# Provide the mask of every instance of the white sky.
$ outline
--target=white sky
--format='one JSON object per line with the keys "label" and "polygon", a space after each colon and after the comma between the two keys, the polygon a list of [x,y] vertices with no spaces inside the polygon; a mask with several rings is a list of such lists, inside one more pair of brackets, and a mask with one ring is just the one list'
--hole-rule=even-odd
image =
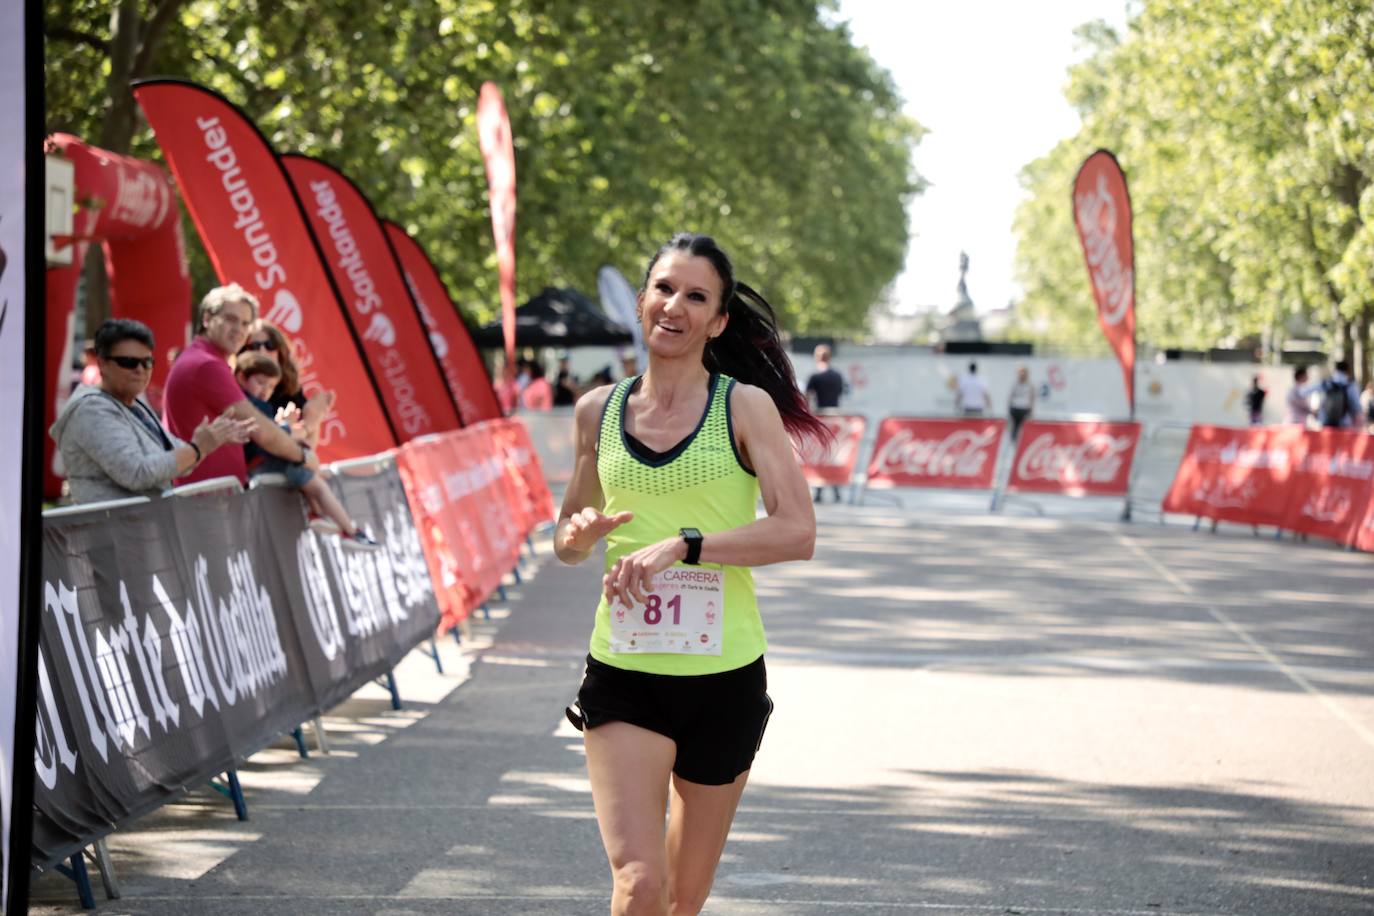
{"label": "white sky", "polygon": [[906,102],[906,111],[929,130],[914,154],[917,170],[931,185],[910,207],[912,239],[904,273],[896,280],[897,312],[910,313],[933,307],[946,311],[955,303],[960,249],[970,254],[968,289],[979,311],[1002,307],[1020,293],[1011,280],[1016,241],[1011,230],[1014,211],[1023,194],[1017,179],[1021,167],[1050,150],[1056,142],[1077,132],[1078,117],[1062,96],[1068,68],[1078,58],[1073,31],[1080,23],[1103,18],[1120,30],[1125,24],[1127,0],[962,0],[841,0],[839,18],[849,22],[856,44],[867,47],[875,60],[892,74]]}

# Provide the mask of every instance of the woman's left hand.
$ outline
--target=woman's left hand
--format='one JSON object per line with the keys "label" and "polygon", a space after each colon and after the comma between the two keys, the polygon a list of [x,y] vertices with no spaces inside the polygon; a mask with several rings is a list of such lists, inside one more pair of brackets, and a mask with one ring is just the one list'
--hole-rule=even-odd
{"label": "woman's left hand", "polygon": [[640,549],[624,556],[617,560],[603,578],[603,591],[609,603],[614,604],[617,600],[629,607],[636,603],[643,604],[651,590],[653,576],[685,558],[686,554],[686,543],[680,538],[671,538]]}

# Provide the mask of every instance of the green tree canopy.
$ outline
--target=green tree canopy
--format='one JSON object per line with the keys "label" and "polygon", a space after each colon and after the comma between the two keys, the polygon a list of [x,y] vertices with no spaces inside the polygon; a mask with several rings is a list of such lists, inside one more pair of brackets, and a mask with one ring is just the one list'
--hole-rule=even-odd
{"label": "green tree canopy", "polygon": [[1025,168],[1021,177],[1030,197],[1018,211],[1018,273],[1025,290],[1020,319],[1032,334],[1061,342],[1096,345],[1099,340],[1088,280],[1072,225],[1070,191],[1074,172],[1085,157],[1099,146],[1114,150],[1128,174],[1135,215],[1139,337],[1160,346],[1205,346],[1256,336],[1278,350],[1290,327],[1315,319],[1339,352],[1357,355],[1369,373],[1369,328],[1374,300],[1374,6],[1342,0],[1223,0],[1198,4],[1147,0],[1123,40],[1099,22],[1080,31],[1093,53],[1071,71],[1068,95],[1084,119],[1079,133]]}
{"label": "green tree canopy", "polygon": [[[481,320],[497,310],[496,271],[475,122],[476,92],[486,79],[501,85],[510,113],[517,154],[519,291],[522,299],[547,284],[594,288],[596,269],[609,262],[637,281],[648,255],[675,230],[710,232],[732,253],[742,277],[773,297],[790,329],[802,332],[855,330],[904,261],[907,238],[906,205],[922,184],[910,161],[922,129],[904,114],[892,81],[852,39],[830,2],[722,0],[685,4],[656,0],[608,0],[597,4],[531,0],[161,0],[156,4],[122,0],[115,9],[94,0],[51,0],[48,9],[49,127],[157,158],[151,134],[124,106],[129,79],[153,74],[184,77],[216,88],[243,107],[279,149],[322,156],[356,180],[381,213],[401,221],[424,242],[466,313]],[[203,254],[191,253],[200,287],[211,279]]]}

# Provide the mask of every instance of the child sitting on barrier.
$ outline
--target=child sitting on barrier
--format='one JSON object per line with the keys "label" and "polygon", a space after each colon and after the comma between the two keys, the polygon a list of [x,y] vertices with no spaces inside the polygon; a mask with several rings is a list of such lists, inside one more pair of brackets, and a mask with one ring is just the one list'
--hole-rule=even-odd
{"label": "child sitting on barrier", "polygon": [[[245,457],[250,478],[268,473],[284,474],[289,486],[304,495],[310,507],[309,527],[320,533],[340,533],[344,546],[365,550],[377,550],[380,545],[357,525],[324,480],[303,464],[296,464],[268,453],[250,441],[245,446]],[[234,376],[248,400],[269,418],[275,418],[275,411],[269,401],[281,375],[280,367],[270,358],[255,353],[239,355]],[[291,433],[290,426],[282,425],[284,431]]]}

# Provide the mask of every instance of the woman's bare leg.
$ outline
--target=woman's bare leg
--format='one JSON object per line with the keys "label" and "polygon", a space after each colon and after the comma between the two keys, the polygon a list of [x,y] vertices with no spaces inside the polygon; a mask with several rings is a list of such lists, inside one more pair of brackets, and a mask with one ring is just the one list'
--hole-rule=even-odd
{"label": "woman's bare leg", "polygon": [[611,913],[615,916],[665,916],[668,912],[667,854],[665,850],[664,825],[669,779],[676,755],[676,743],[663,735],[623,722],[610,722],[584,731],[588,768],[597,818],[614,880]]}
{"label": "woman's bare leg", "polygon": [[669,896],[672,916],[695,916],[705,904],[713,883],[716,869],[727,839],[739,801],[749,775],[747,770],[729,784],[717,786],[693,783],[674,775],[672,781],[671,808],[667,840]]}

